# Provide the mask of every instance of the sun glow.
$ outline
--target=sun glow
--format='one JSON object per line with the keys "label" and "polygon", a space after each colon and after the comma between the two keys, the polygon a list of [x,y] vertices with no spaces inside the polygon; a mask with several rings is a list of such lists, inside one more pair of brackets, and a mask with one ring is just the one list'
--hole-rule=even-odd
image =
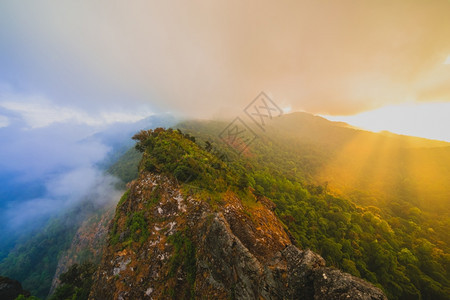
{"label": "sun glow", "polygon": [[374,110],[365,112],[351,116],[323,116],[331,121],[342,121],[354,126],[364,129],[376,132],[383,131],[388,131],[399,134],[421,137],[446,141],[450,142],[450,102],[435,102],[431,103],[412,103],[397,105],[387,106]]}
{"label": "sun glow", "polygon": [[446,59],[447,60],[443,63],[446,65],[450,65],[450,54]]}
{"label": "sun glow", "polygon": [[291,106],[287,106],[282,108],[283,112],[283,113],[287,113],[291,112],[292,108]]}

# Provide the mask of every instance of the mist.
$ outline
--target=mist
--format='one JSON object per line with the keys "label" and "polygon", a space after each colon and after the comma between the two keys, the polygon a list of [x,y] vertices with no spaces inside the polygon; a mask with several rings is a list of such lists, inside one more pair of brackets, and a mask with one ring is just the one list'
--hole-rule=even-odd
{"label": "mist", "polygon": [[0,217],[2,229],[1,236],[18,236],[22,233],[37,229],[52,217],[57,216],[82,203],[88,203],[100,207],[117,201],[123,191],[116,190],[116,185],[119,180],[105,172],[105,160],[119,150],[123,151],[132,146],[131,135],[141,129],[161,124],[169,116],[154,116],[147,119],[136,113],[132,118],[122,116],[113,120],[79,109],[64,108],[61,114],[61,108],[50,99],[45,100],[46,106],[41,99],[37,102],[35,97],[10,92],[0,94],[0,114],[5,121],[0,128],[0,178],[2,182],[0,189]]}
{"label": "mist", "polygon": [[[349,0],[336,2],[304,0],[275,3],[261,1],[216,3],[197,1],[189,4],[177,1],[166,3],[143,1],[128,3],[100,1],[92,2],[67,2],[45,1],[24,4],[16,1],[2,1],[0,9],[0,136],[2,143],[0,151],[0,177],[2,181],[0,207],[12,226],[20,227],[23,221],[39,215],[50,215],[89,196],[95,186],[103,186],[100,190],[109,192],[114,179],[103,175],[97,166],[111,151],[111,145],[94,135],[111,127],[113,138],[115,129],[138,121],[152,114],[166,112],[191,117],[235,117],[263,90],[281,107],[329,115],[350,115],[393,104],[449,101],[450,56],[450,37],[449,1],[437,0],[431,4],[419,0],[358,2]],[[101,194],[90,198],[103,199]],[[20,209],[23,213],[11,218]]]}
{"label": "mist", "polygon": [[0,201],[2,226],[4,230],[18,233],[23,229],[27,229],[33,224],[39,224],[49,218],[83,201],[92,201],[100,204],[116,200],[118,191],[114,190],[114,185],[117,180],[98,168],[96,164],[105,158],[109,151],[108,147],[97,141],[84,142],[82,138],[92,134],[93,129],[86,126],[67,123],[54,125],[36,129],[19,128],[17,122],[5,128],[0,128],[0,137],[2,144],[0,151],[0,175],[2,182]]}
{"label": "mist", "polygon": [[6,230],[17,234],[30,228],[35,229],[51,216],[56,216],[81,203],[88,202],[92,204],[96,207],[101,207],[108,203],[113,203],[119,199],[122,192],[115,188],[118,179],[103,172],[93,167],[78,168],[48,179],[45,183],[45,193],[41,197],[10,203],[5,210],[2,217],[7,220],[7,224]]}

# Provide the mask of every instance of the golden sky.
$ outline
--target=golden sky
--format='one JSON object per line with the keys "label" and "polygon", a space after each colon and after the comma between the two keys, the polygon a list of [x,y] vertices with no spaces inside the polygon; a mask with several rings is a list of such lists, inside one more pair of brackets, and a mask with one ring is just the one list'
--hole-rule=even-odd
{"label": "golden sky", "polygon": [[0,50],[0,82],[19,90],[43,95],[58,105],[67,105],[89,110],[119,109],[149,105],[156,110],[178,112],[191,116],[207,116],[239,113],[261,91],[265,91],[282,107],[329,115],[350,115],[392,104],[423,102],[450,102],[450,1],[399,0],[277,1],[234,1],[44,1],[34,2],[4,1],[0,6],[0,36],[4,42]]}

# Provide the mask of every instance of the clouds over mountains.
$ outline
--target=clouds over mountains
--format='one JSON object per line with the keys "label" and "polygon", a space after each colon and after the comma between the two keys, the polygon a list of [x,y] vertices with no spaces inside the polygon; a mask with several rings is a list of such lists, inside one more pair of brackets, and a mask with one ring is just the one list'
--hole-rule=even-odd
{"label": "clouds over mountains", "polygon": [[[2,143],[0,150],[0,177],[2,184],[0,188],[0,212],[3,229],[19,230],[22,226],[48,217],[82,201],[92,201],[99,203],[115,200],[119,195],[114,186],[117,180],[103,171],[98,165],[119,145],[130,143],[130,138],[135,131],[152,125],[152,118],[159,120],[157,116],[145,119],[145,110],[135,114],[125,112],[99,113],[85,111],[80,108],[60,105],[46,98],[27,95],[3,89],[0,93],[0,139]],[[156,121],[155,125],[161,124]]]}
{"label": "clouds over mountains", "polygon": [[262,90],[269,92],[281,106],[291,106],[293,110],[303,109],[313,113],[336,114],[351,114],[385,105],[410,101],[448,101],[450,94],[447,84],[450,78],[450,69],[444,63],[450,52],[450,37],[449,1],[437,0],[432,3],[418,0],[356,2],[348,0],[338,2],[305,0],[276,3],[261,1],[250,2],[230,1],[222,3],[199,1],[192,3],[135,1],[131,4],[127,3],[99,1],[86,3],[43,1],[38,3],[2,2],[0,9],[0,78],[18,89],[46,95],[63,107],[67,105],[89,111],[103,112],[106,107],[115,112],[127,108],[134,112],[145,106],[154,111],[177,111],[193,116],[206,116],[219,111],[239,111]]}

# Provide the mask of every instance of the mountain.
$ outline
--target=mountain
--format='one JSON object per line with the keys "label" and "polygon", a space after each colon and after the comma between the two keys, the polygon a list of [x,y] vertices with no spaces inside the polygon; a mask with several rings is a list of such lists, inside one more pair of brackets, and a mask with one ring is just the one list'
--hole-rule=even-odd
{"label": "mountain", "polygon": [[[368,170],[382,170],[386,165],[382,161],[390,161],[389,174],[400,178],[406,166],[400,154],[421,152],[427,154],[418,157],[415,168],[441,156],[442,161],[439,167],[445,170],[448,165],[448,143],[398,135],[363,131],[307,114],[290,114],[274,120],[266,126],[264,133],[255,126],[249,125],[258,136],[243,154],[238,153],[219,136],[228,123],[213,121],[192,121],[181,123],[177,127],[195,137],[196,142],[223,159],[235,172],[232,177],[236,184],[240,181],[252,187],[256,194],[268,197],[276,204],[275,213],[287,227],[299,246],[312,249],[324,256],[328,263],[354,275],[365,279],[382,287],[390,299],[448,299],[450,295],[449,272],[450,268],[449,251],[449,234],[446,229],[450,224],[450,218],[447,213],[449,204],[431,193],[425,196],[416,194],[412,186],[421,186],[426,191],[427,185],[416,180],[408,186],[402,185],[403,181],[392,181],[390,189],[381,188],[373,189],[363,185],[344,192],[338,190],[332,177],[328,181],[320,181],[319,175],[323,175],[328,165],[337,161],[351,161],[358,156],[358,147],[353,146],[342,152],[349,142],[353,141],[362,148],[367,148],[367,140],[376,139],[382,142],[368,144],[375,153],[386,147],[396,150],[378,160],[368,162]],[[383,182],[383,178],[363,174],[369,183]],[[195,183],[189,182],[188,187],[196,189],[205,188],[205,180]],[[357,174],[346,163],[337,171]],[[445,195],[449,185],[440,185],[439,190]],[[445,172],[441,172],[443,182],[450,179]],[[434,205],[439,205],[444,208],[437,214]],[[216,187],[223,183],[219,182],[208,183]],[[420,202],[430,204],[418,206]],[[195,175],[187,174],[185,179]],[[160,153],[171,152],[166,149]],[[430,172],[434,176],[436,169]],[[408,198],[403,195],[415,196]]]}
{"label": "mountain", "polygon": [[131,148],[133,147],[133,142],[131,138],[133,135],[143,129],[149,129],[159,127],[169,127],[175,125],[178,121],[175,117],[167,113],[165,114],[158,114],[150,116],[134,123],[114,124],[108,128],[89,137],[87,140],[93,140],[98,141],[110,148],[108,155],[99,165],[104,169],[111,167],[123,155]]}
{"label": "mountain", "polygon": [[[48,295],[51,287],[56,287],[59,275],[67,270],[73,263],[81,263],[87,260],[98,262],[100,258],[106,232],[102,233],[102,228],[106,228],[121,192],[115,191],[105,195],[99,195],[104,191],[109,191],[101,186],[101,179],[99,185],[93,187],[94,191],[88,193],[64,209],[60,209],[50,217],[46,215],[39,219],[29,219],[26,223],[30,229],[21,227],[7,230],[5,225],[0,232],[0,274],[19,280],[32,294],[44,298]],[[93,144],[110,148],[107,155],[100,161],[96,161],[99,176],[111,174],[118,177],[119,181],[117,185],[118,191],[125,189],[124,183],[132,179],[135,175],[137,168],[129,165],[130,158],[125,154],[133,144],[131,137],[141,129],[173,125],[176,119],[168,114],[154,115],[134,123],[114,124],[104,130],[79,141],[78,144]],[[4,174],[0,170],[2,182],[0,189],[2,197],[6,201],[0,201],[0,208],[9,207],[11,202],[21,202],[35,198],[45,198],[49,192],[46,182],[51,178],[61,176],[68,170],[55,169],[48,175],[31,182],[12,183],[15,177],[23,176],[23,174]],[[78,193],[78,182],[71,182],[65,189],[70,189],[73,195]],[[11,223],[6,216],[0,220],[6,224]],[[130,156],[136,155],[140,160],[140,154],[130,150]],[[21,218],[22,212],[18,211],[13,215]],[[106,196],[107,200],[99,200],[100,196]],[[57,185],[51,185],[55,189],[61,188]],[[123,161],[126,167],[120,167]],[[2,217],[4,211],[0,210]],[[83,177],[80,181],[86,181]]]}
{"label": "mountain", "polygon": [[[91,293],[114,293],[127,290],[126,284],[136,285],[142,278],[143,286],[148,280],[135,275],[145,273],[145,268],[160,268],[165,278],[148,278],[152,285],[136,287],[137,292],[163,293],[188,296],[179,291],[173,272],[182,278],[181,286],[188,288],[205,265],[197,266],[202,257],[214,257],[214,245],[223,241],[213,239],[206,243],[199,237],[210,235],[208,228],[199,227],[204,220],[194,213],[199,211],[228,228],[227,239],[235,241],[253,257],[258,270],[281,266],[276,262],[271,264],[270,256],[281,252],[279,262],[288,268],[287,254],[281,247],[298,250],[297,264],[311,275],[301,288],[309,295],[316,292],[310,285],[321,286],[323,280],[314,275],[329,271],[320,263],[312,267],[303,258],[311,254],[318,262],[322,256],[330,267],[340,269],[336,278],[348,278],[365,286],[357,277],[364,279],[382,290],[389,299],[450,299],[449,202],[449,147],[449,143],[386,133],[372,133],[304,113],[294,113],[267,121],[263,129],[242,118],[257,138],[242,152],[236,151],[236,145],[223,138],[223,131],[230,123],[222,121],[186,121],[176,125],[182,132],[171,130],[170,138],[154,139],[145,131],[136,136],[141,153],[133,149],[129,150],[108,170],[123,180],[119,187],[131,189],[120,201],[115,214],[96,211],[102,227],[95,220],[73,230],[58,258],[50,261],[55,267],[59,258],[57,276],[66,269],[72,276],[85,252],[95,262],[104,253],[100,268],[105,274],[99,273],[90,281],[94,288]],[[155,184],[165,188],[144,200],[139,192]],[[186,213],[179,214],[172,195],[180,194],[186,206]],[[43,245],[37,250],[46,255],[50,254],[37,236],[28,246]],[[273,282],[256,272],[259,279],[273,288]],[[26,261],[28,255],[21,255],[20,266],[31,267]],[[288,272],[287,277],[291,281],[302,280]],[[234,285],[235,281],[219,281],[224,286]],[[55,295],[62,295],[67,287],[65,282],[63,291],[57,289]],[[259,285],[251,285],[253,291],[262,292]],[[97,244],[92,240],[99,234],[103,236]],[[108,234],[104,226],[112,218]],[[185,226],[194,219],[200,225]],[[159,238],[168,242],[161,244],[153,245]],[[231,218],[225,211],[233,205]],[[99,281],[112,291],[103,291]],[[166,204],[168,213],[177,212],[178,216],[165,214]],[[62,239],[66,232],[56,232]],[[161,260],[163,253],[172,255]],[[220,275],[212,271],[212,279]],[[142,181],[151,177],[153,183]],[[231,252],[237,258],[245,256]],[[296,293],[286,288],[286,293]]]}
{"label": "mountain", "polygon": [[22,295],[25,297],[29,297],[30,293],[27,291],[23,290],[21,284],[16,280],[15,280],[5,277],[0,276],[0,299],[7,300],[13,300]]}
{"label": "mountain", "polygon": [[[264,196],[256,196],[252,189],[239,183],[233,187],[233,171],[217,158],[194,143],[191,137],[172,130],[141,131],[139,144],[144,152],[139,178],[130,184],[129,189],[118,204],[103,257],[95,279],[90,299],[160,299],[164,298],[183,299],[197,298],[232,299],[340,299],[344,298],[359,299],[386,299],[381,290],[353,276],[326,267],[323,258],[309,250],[299,250],[273,212],[274,204]],[[193,183],[202,183],[200,190],[178,183],[178,179]]]}
{"label": "mountain", "polygon": [[201,146],[207,141],[229,157],[229,164],[234,164],[248,180],[250,186],[277,204],[276,213],[302,247],[309,248],[321,254],[329,264],[379,285],[386,293],[389,299],[450,299],[450,235],[448,231],[450,224],[450,185],[450,152],[449,143],[399,135],[369,132],[343,126],[319,117],[303,113],[295,113],[265,121],[264,131],[249,120],[242,119],[257,137],[242,153],[235,151],[234,145],[223,139],[223,131],[230,123],[211,121],[190,121],[177,125],[185,132],[197,137],[197,141]]}
{"label": "mountain", "polygon": [[[301,160],[300,156],[307,154],[314,161],[308,161],[310,169],[304,170],[316,184],[328,183],[328,188],[338,195],[351,196],[355,202],[368,205],[375,204],[387,205],[392,202],[400,199],[424,210],[440,214],[445,210],[445,214],[450,214],[450,206],[448,202],[450,195],[450,187],[447,183],[450,179],[450,143],[388,133],[375,133],[342,126],[338,123],[304,113],[294,113],[275,119],[265,127],[265,132],[260,136],[261,140],[270,139],[279,147],[289,151],[289,156],[296,156],[298,158],[286,157],[289,161]],[[305,152],[306,147],[314,147],[317,154],[311,151]]]}
{"label": "mountain", "polygon": [[[67,268],[61,266],[61,260],[68,256],[72,248],[73,240],[79,238],[78,233],[85,223],[90,221],[91,226],[95,218],[101,218],[104,213],[108,211],[105,206],[94,205],[92,201],[86,201],[80,205],[69,210],[63,214],[49,221],[47,225],[42,229],[37,231],[31,236],[18,243],[14,249],[9,252],[8,256],[0,262],[0,274],[5,275],[21,282],[25,289],[29,290],[33,295],[44,298],[48,295],[55,273],[64,271]],[[83,247],[70,262],[83,262],[85,258],[91,260],[95,257],[95,253],[102,250],[104,242],[97,231],[101,228],[95,227],[90,229],[97,237],[98,248]],[[110,218],[106,218],[106,222],[109,222]]]}
{"label": "mountain", "polygon": [[97,264],[99,263],[102,255],[103,247],[105,243],[108,231],[108,225],[114,213],[115,203],[114,204],[99,208],[87,216],[84,221],[80,224],[75,234],[74,235],[70,245],[65,251],[61,251],[57,263],[56,270],[53,276],[52,283],[49,295],[52,295],[57,287],[61,284],[60,275],[68,271],[70,267],[77,264],[81,265],[86,262]]}

